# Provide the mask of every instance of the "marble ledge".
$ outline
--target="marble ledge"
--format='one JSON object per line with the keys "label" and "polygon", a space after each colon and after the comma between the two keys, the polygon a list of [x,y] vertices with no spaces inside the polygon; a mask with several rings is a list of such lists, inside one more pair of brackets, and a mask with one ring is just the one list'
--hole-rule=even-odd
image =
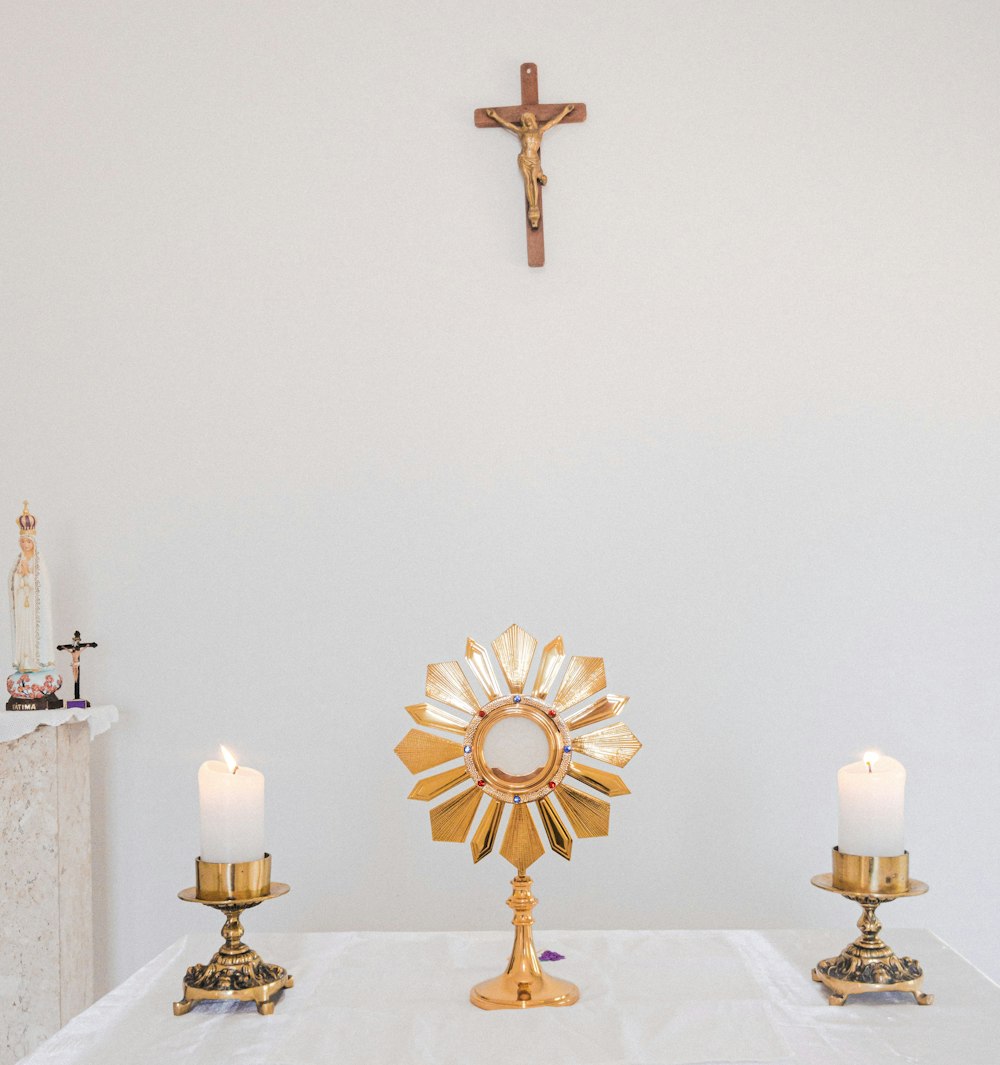
{"label": "marble ledge", "polygon": [[87,722],[91,740],[109,729],[119,718],[118,708],[110,703],[83,708],[30,711],[8,711],[0,710],[0,744],[12,743],[43,726],[55,727],[74,722]]}

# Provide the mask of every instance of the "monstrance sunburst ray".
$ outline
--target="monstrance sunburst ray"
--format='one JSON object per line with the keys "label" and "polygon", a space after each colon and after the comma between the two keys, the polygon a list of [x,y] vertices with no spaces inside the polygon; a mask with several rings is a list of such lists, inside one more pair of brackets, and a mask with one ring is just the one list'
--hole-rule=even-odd
{"label": "monstrance sunburst ray", "polygon": [[415,784],[408,797],[412,799],[427,801],[440,795],[468,779],[464,764],[426,778],[419,781]]}
{"label": "monstrance sunburst ray", "polygon": [[415,774],[462,756],[463,750],[462,744],[412,728],[394,750],[397,755],[410,771]]}
{"label": "monstrance sunburst ray", "polygon": [[[459,717],[429,702],[405,707],[416,724],[463,737],[460,742],[412,728],[394,751],[413,774],[462,758],[464,762],[416,782],[408,797],[427,802],[469,781],[472,785],[429,810],[434,840],[465,843],[485,795],[490,801],[469,842],[474,863],[495,850],[505,808],[512,810],[498,850],[518,870],[510,903],[516,914],[529,912],[535,903],[525,871],[545,853],[545,846],[529,807],[535,803],[549,848],[569,861],[574,842],[551,797],[555,796],[578,839],[608,834],[610,806],[604,799],[568,784],[567,776],[602,795],[612,797],[630,793],[620,776],[579,761],[581,756],[623,768],[642,746],[629,728],[621,723],[571,736],[575,732],[618,716],[629,699],[608,693],[576,711],[570,709],[599,693],[607,685],[603,658],[572,656],[557,687],[556,682],[566,657],[561,635],[543,647],[530,697],[524,693],[538,641],[514,623],[490,644],[510,694],[503,694],[486,647],[469,636],[464,659],[488,700],[481,705],[458,660],[428,665],[425,695],[464,715]],[[538,993],[530,1005],[567,1004],[576,1000],[576,989],[541,972],[531,943],[530,922],[514,917],[519,937],[506,975],[472,990],[472,1001],[486,1009],[525,1005],[523,998],[510,999],[514,969],[521,974],[519,997],[527,985]]]}
{"label": "monstrance sunburst ray", "polygon": [[573,656],[570,662],[553,702],[554,708],[560,712],[595,694],[606,686],[604,663],[602,658]]}
{"label": "monstrance sunburst ray", "polygon": [[572,731],[600,722],[619,715],[628,701],[628,696],[619,696],[609,693],[590,705],[565,717],[564,722],[568,728]]}
{"label": "monstrance sunburst ray", "polygon": [[500,687],[485,648],[469,637],[467,641],[466,652],[466,660],[479,681],[489,701],[495,700],[501,696]]}
{"label": "monstrance sunburst ray", "polygon": [[482,792],[474,786],[434,808],[430,812],[433,839],[446,842],[464,842],[467,836],[479,804],[482,798]]}
{"label": "monstrance sunburst ray", "polygon": [[544,647],[539,666],[533,693],[534,697],[543,700],[547,697],[564,658],[565,657],[562,636],[557,636],[548,644]]}
{"label": "monstrance sunburst ray", "polygon": [[443,662],[427,665],[425,693],[428,697],[444,703],[456,709],[472,715],[478,712],[480,705],[458,661]]}
{"label": "monstrance sunburst ray", "polygon": [[504,810],[504,805],[500,800],[492,799],[486,813],[483,817],[474,835],[471,845],[473,862],[477,863],[492,851],[499,828]]}
{"label": "monstrance sunburst ray", "polygon": [[564,784],[557,792],[557,797],[578,837],[587,838],[607,836],[609,828],[610,804],[604,800],[592,796],[568,785]]}
{"label": "monstrance sunburst ray", "polygon": [[493,649],[511,693],[518,694],[523,692],[524,687],[537,644],[537,640],[517,625],[513,624],[491,643]]}
{"label": "monstrance sunburst ray", "polygon": [[556,811],[549,796],[544,796],[537,801],[538,808],[549,843],[553,851],[569,861],[571,857],[572,845],[572,839],[569,832]]}
{"label": "monstrance sunburst ray", "polygon": [[571,745],[574,751],[592,758],[620,767],[625,767],[641,747],[641,743],[626,725],[620,723],[615,725],[573,738]]}
{"label": "monstrance sunburst ray", "polygon": [[617,796],[630,794],[629,790],[622,779],[618,775],[573,761],[568,768],[568,775],[579,781],[608,796]]}
{"label": "monstrance sunburst ray", "polygon": [[520,805],[513,808],[500,850],[502,856],[519,870],[525,870],[544,854],[544,848],[533,819],[526,805]]}
{"label": "monstrance sunburst ray", "polygon": [[406,706],[406,709],[416,723],[430,727],[463,735],[468,726],[468,719],[463,720],[431,704],[423,703]]}

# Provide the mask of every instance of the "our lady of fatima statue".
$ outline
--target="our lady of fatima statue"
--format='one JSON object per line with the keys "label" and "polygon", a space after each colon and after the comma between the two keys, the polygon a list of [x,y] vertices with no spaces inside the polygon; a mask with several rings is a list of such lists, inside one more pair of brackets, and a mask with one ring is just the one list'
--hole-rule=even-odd
{"label": "our lady of fatima statue", "polygon": [[55,650],[52,630],[51,599],[48,572],[36,545],[36,518],[30,514],[25,500],[22,515],[17,519],[20,553],[11,570],[8,583],[10,597],[13,664],[15,671],[7,679],[8,700],[6,710],[60,709],[63,704],[55,695],[63,681],[55,667]]}

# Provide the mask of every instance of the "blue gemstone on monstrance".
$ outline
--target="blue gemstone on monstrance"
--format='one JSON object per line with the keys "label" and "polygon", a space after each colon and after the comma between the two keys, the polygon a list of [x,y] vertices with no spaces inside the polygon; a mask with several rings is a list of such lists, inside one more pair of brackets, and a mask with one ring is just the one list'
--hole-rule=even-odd
{"label": "blue gemstone on monstrance", "polygon": [[521,798],[519,795],[515,795],[512,801],[516,804],[520,804],[521,802]]}
{"label": "blue gemstone on monstrance", "polygon": [[572,747],[568,745],[563,748],[564,753],[571,753],[572,748],[570,748]]}
{"label": "blue gemstone on monstrance", "polygon": [[514,703],[519,703],[521,700],[521,696],[516,694],[513,698]]}
{"label": "blue gemstone on monstrance", "polygon": [[464,747],[464,753],[466,754],[470,754],[472,750],[472,748],[469,744]]}

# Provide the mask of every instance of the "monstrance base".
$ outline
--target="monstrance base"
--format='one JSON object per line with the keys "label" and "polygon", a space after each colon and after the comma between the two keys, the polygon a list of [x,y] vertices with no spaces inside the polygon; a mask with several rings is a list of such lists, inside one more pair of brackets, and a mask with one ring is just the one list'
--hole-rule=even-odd
{"label": "monstrance base", "polygon": [[476,985],[470,992],[470,1001],[479,1008],[488,1010],[509,1009],[520,1009],[550,1006],[568,1006],[578,1002],[580,995],[578,987],[571,982],[552,977],[544,973],[526,980],[520,979],[514,974],[505,973],[495,978]]}
{"label": "monstrance base", "polygon": [[532,928],[533,922],[532,911],[537,901],[531,893],[532,880],[520,869],[512,882],[513,892],[506,904],[514,911],[515,940],[507,968],[499,977],[474,985],[470,993],[470,1000],[473,1005],[485,1010],[518,1009],[552,1006],[568,1006],[578,1002],[580,995],[578,987],[570,982],[550,976],[542,970],[533,943]]}

